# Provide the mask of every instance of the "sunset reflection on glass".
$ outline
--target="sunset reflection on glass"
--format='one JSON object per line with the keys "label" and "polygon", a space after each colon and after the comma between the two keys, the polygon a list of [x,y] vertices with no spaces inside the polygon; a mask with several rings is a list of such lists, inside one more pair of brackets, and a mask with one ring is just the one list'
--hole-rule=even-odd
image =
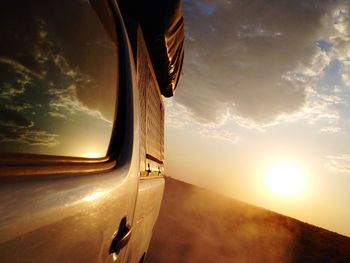
{"label": "sunset reflection on glass", "polygon": [[104,155],[103,154],[103,153],[96,151],[91,150],[86,152],[83,154],[84,157],[89,158],[97,158]]}
{"label": "sunset reflection on glass", "polygon": [[[0,11],[0,31],[2,38],[0,45],[1,52],[0,57],[0,152],[39,154],[93,158],[106,156],[112,132],[117,101],[119,72],[118,57],[118,46],[115,39],[115,28],[107,28],[104,24],[114,25],[112,16],[100,17],[91,4],[87,1],[40,1],[21,3],[17,1],[8,2],[4,11]],[[93,151],[86,151],[86,144],[92,144]],[[65,15],[52,15],[51,9],[56,13]],[[110,19],[107,24],[101,21]],[[23,6],[19,11],[18,5]]]}

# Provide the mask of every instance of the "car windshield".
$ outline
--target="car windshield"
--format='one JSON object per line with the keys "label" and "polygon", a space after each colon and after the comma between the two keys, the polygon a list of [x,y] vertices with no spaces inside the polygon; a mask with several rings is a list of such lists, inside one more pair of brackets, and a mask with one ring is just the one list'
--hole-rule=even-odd
{"label": "car windshield", "polygon": [[24,153],[93,158],[105,157],[110,143],[116,112],[119,76],[118,49],[116,38],[116,31],[111,11],[105,6],[79,0],[27,1],[12,0],[3,2],[0,11],[0,138],[0,153]]}

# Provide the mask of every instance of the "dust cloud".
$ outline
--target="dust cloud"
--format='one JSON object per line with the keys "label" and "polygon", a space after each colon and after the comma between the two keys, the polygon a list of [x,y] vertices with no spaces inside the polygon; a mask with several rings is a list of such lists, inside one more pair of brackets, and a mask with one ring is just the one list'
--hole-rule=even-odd
{"label": "dust cloud", "polygon": [[178,181],[167,177],[162,207],[146,259],[148,263],[215,262],[250,262],[255,263],[268,262],[350,262],[350,238],[301,222],[297,220],[228,198],[201,188]]}

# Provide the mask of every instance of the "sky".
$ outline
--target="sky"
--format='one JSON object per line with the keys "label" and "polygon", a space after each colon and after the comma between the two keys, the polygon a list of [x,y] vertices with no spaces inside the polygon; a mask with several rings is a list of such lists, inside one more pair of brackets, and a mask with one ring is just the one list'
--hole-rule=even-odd
{"label": "sky", "polygon": [[[185,58],[183,75],[174,97],[165,101],[166,107],[165,156],[167,175],[298,219],[345,235],[350,236],[350,211],[348,204],[350,195],[350,1],[320,1],[254,0],[250,1],[210,0],[183,0],[183,13],[185,20]],[[277,182],[285,174],[292,174],[287,188],[296,183],[294,179],[300,176],[302,183],[291,193]]]}
{"label": "sky", "polygon": [[[108,149],[113,128],[118,89],[115,84],[119,81],[118,68],[118,48],[115,44],[114,29],[105,30],[96,12],[88,2],[78,1],[44,1],[28,2],[22,5],[22,9],[18,10],[18,1],[7,2],[6,7],[0,10],[0,33],[2,37],[0,48],[0,152],[15,152],[80,157],[104,157]],[[109,24],[113,24],[113,17],[105,14],[103,19]]]}

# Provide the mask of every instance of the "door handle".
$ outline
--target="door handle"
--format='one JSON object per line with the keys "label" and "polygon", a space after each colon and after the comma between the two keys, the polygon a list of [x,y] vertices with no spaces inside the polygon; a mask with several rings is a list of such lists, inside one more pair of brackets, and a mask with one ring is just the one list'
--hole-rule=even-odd
{"label": "door handle", "polygon": [[123,218],[120,223],[118,231],[115,235],[112,241],[109,252],[110,254],[114,253],[118,254],[122,248],[124,248],[127,244],[130,239],[132,231],[130,226],[126,223],[126,217],[123,217]]}

